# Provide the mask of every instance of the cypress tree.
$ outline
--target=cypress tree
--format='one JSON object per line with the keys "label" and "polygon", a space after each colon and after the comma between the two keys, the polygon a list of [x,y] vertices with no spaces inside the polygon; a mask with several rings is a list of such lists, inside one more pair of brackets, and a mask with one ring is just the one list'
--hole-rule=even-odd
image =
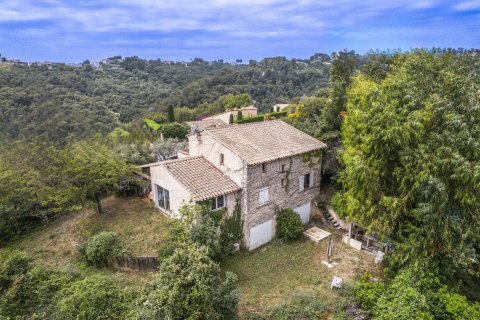
{"label": "cypress tree", "polygon": [[169,105],[167,109],[167,121],[170,122],[168,123],[175,122],[174,109],[172,105]]}
{"label": "cypress tree", "polygon": [[238,113],[237,120],[238,122],[238,120],[242,120],[243,118],[242,112],[240,110]]}
{"label": "cypress tree", "polygon": [[234,118],[232,113],[230,113],[229,120],[229,124],[232,124],[234,122]]}

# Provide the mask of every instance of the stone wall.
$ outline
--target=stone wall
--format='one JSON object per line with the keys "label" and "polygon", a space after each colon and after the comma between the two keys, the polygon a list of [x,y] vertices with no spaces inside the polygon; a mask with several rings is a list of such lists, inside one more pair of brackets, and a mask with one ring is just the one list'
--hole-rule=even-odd
{"label": "stone wall", "polygon": [[158,270],[159,265],[159,261],[157,257],[108,257],[107,259],[108,265],[118,270],[131,271],[154,272]]}
{"label": "stone wall", "polygon": [[[249,229],[270,219],[275,218],[276,210],[280,208],[293,208],[298,207],[306,203],[313,205],[313,200],[319,195],[321,178],[321,159],[315,158],[310,161],[305,162],[302,155],[298,155],[292,157],[281,159],[266,163],[264,172],[261,164],[253,166],[249,166],[247,170],[247,190],[244,190],[244,196],[246,199],[247,210],[244,210],[244,228],[245,242],[249,244]],[[313,187],[300,191],[299,188],[299,177],[313,172],[314,178]],[[259,190],[269,186],[269,202],[264,205],[259,205]],[[286,172],[281,172],[281,164],[286,165]],[[284,179],[285,186],[282,186],[282,179]]]}

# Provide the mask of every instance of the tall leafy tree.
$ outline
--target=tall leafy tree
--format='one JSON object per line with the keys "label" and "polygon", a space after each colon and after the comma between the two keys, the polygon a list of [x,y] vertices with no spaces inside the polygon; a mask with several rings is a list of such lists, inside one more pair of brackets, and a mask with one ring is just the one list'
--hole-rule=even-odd
{"label": "tall leafy tree", "polygon": [[343,197],[343,206],[350,217],[363,225],[377,230],[390,237],[396,244],[395,256],[400,264],[416,259],[453,264],[468,272],[479,274],[480,234],[480,100],[480,70],[477,56],[471,52],[433,51],[418,50],[407,54],[397,56],[388,75],[383,79],[376,80],[360,75],[356,76],[348,95],[347,115],[343,126],[344,150],[342,158],[345,165],[343,184],[346,190]]}
{"label": "tall leafy tree", "polygon": [[82,141],[74,144],[66,150],[69,157],[64,169],[66,174],[73,185],[79,188],[87,198],[96,202],[98,212],[103,213],[101,202],[101,197],[115,190],[122,178],[128,177],[132,172],[132,168],[117,154],[104,144],[94,141]]}

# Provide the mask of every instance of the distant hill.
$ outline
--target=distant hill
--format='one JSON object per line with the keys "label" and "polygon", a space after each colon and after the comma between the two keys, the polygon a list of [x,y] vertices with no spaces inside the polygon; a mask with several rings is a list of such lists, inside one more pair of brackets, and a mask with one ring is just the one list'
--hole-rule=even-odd
{"label": "distant hill", "polygon": [[224,94],[235,93],[249,93],[258,104],[261,110],[265,110],[275,103],[288,102],[291,98],[310,94],[328,85],[329,55],[317,54],[307,60],[287,59],[283,57],[267,58],[258,62],[252,60],[247,64],[231,64],[220,61],[207,62],[201,59],[195,59],[189,62],[175,62],[156,60],[145,60],[135,57],[114,57],[104,60],[99,64],[92,64],[87,61],[82,64],[42,63],[29,64],[18,61],[7,61],[0,64],[0,135],[12,139],[22,138],[27,139],[33,136],[39,136],[52,141],[64,141],[69,136],[77,139],[97,133],[106,134],[116,127],[142,117],[147,113],[155,111],[165,111],[168,104],[193,108],[199,105],[211,103]]}

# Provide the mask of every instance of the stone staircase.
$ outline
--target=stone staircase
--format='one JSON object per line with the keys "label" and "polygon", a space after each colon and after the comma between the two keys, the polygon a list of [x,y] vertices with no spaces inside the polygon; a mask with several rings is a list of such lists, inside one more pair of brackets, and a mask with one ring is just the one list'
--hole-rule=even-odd
{"label": "stone staircase", "polygon": [[331,213],[331,209],[332,210],[329,206],[324,211],[324,216],[326,219],[328,224],[335,228],[336,229],[342,229],[342,228],[339,223]]}

